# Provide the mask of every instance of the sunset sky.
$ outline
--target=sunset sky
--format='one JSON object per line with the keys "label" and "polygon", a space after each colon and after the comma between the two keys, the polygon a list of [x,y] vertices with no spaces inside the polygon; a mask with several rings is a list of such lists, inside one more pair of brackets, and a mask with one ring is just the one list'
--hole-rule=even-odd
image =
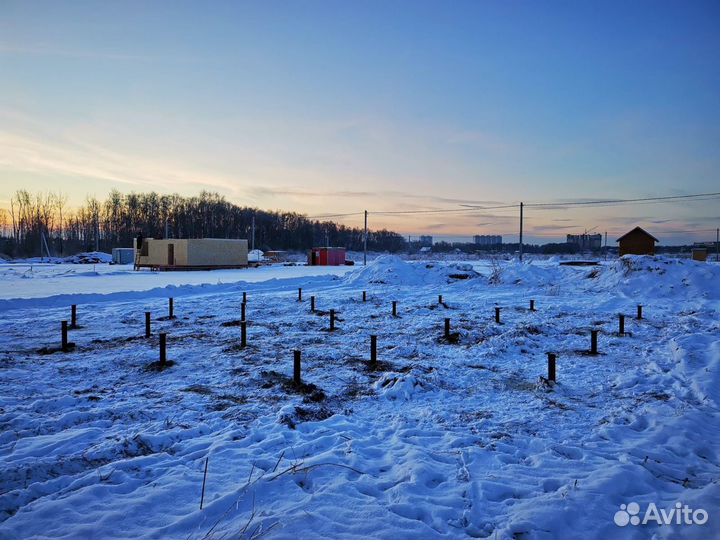
{"label": "sunset sky", "polygon": [[[0,207],[6,206],[15,189],[63,191],[77,205],[89,194],[104,198],[110,190],[194,194],[204,189],[219,192],[238,204],[318,215],[350,212],[454,208],[464,203],[493,206],[503,203],[662,196],[720,192],[720,3],[716,1],[488,2],[435,1],[75,2],[0,1]],[[613,235],[640,223],[666,243],[714,238],[720,222],[719,199],[705,201],[573,209],[527,210],[529,241],[559,241],[567,233],[593,229]],[[371,215],[371,227],[387,226],[405,234],[434,234],[437,238],[490,234],[517,237],[517,212],[513,209],[465,214]],[[343,222],[361,226],[362,217],[348,217]]]}

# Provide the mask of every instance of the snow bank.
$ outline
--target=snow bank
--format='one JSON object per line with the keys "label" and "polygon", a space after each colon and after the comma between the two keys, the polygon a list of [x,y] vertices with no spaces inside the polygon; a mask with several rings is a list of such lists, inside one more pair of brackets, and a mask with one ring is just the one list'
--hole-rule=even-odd
{"label": "snow bank", "polygon": [[492,268],[489,278],[491,283],[529,287],[541,287],[546,289],[571,290],[577,289],[595,292],[620,293],[627,297],[636,298],[639,303],[657,298],[675,298],[692,301],[696,297],[707,299],[720,299],[720,265],[704,262],[660,256],[625,256],[619,259],[602,263],[596,266],[556,266],[552,260],[522,264],[515,262],[495,264]]}
{"label": "snow bank", "polygon": [[60,264],[16,265],[0,265],[0,312],[12,309],[65,305],[98,302],[108,302],[167,296],[189,295],[232,290],[232,286],[246,286],[251,283],[268,283],[286,280],[288,285],[303,286],[306,280],[316,282],[318,277],[326,276],[327,284],[333,284],[337,277],[354,271],[355,267],[301,266],[265,265],[255,268],[184,272],[169,272],[133,271],[130,265],[100,265],[91,269],[81,265]]}
{"label": "snow bank", "polygon": [[489,279],[492,283],[539,287],[551,286],[569,282],[574,285],[582,281],[587,270],[587,266],[581,269],[577,267],[561,266],[545,261],[539,264],[535,263],[522,264],[516,261],[505,263],[494,263]]}
{"label": "snow bank", "polygon": [[437,285],[455,282],[461,280],[474,279],[480,277],[479,273],[474,270],[470,264],[456,263],[420,262],[408,262],[394,255],[387,255],[378,258],[367,266],[347,277],[346,283],[354,285],[401,285],[406,286],[429,285]]}
{"label": "snow bank", "polygon": [[108,253],[94,251],[92,252],[87,252],[78,254],[64,259],[64,262],[74,264],[87,264],[108,263],[112,263],[112,255]]}
{"label": "snow bank", "polygon": [[648,300],[655,298],[675,298],[691,301],[696,298],[720,299],[720,265],[704,262],[658,256],[625,256],[612,263],[597,274],[596,285],[605,290],[617,289],[628,296],[642,297]]}

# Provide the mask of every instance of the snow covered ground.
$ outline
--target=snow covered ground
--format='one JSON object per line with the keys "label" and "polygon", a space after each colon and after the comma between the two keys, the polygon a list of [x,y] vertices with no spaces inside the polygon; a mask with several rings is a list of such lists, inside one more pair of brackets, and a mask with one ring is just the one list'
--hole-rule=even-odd
{"label": "snow covered ground", "polygon": [[[15,306],[13,300],[36,299],[35,305],[68,305],[73,298],[79,302],[109,300],[116,298],[128,299],[128,292],[143,292],[134,296],[142,299],[151,296],[166,297],[170,295],[197,294],[197,288],[192,286],[216,287],[243,281],[253,283],[278,279],[308,276],[341,275],[353,269],[352,266],[331,267],[315,266],[286,266],[278,264],[242,269],[182,272],[156,272],[148,270],[133,271],[133,265],[21,264],[0,264],[0,310]],[[112,293],[123,293],[111,298]],[[170,292],[171,287],[178,289]]]}
{"label": "snow covered ground", "polygon": [[[74,275],[34,267],[30,278],[0,268],[0,384],[0,538],[717,538],[720,534],[720,265],[656,257],[627,258],[594,267],[561,267],[553,262],[464,264],[413,262],[382,256],[367,267],[341,268],[316,276],[306,266],[203,273],[133,274],[110,266]],[[631,502],[668,511],[677,503],[708,512],[706,524],[616,524],[613,517]],[[46,354],[59,343],[60,319],[68,319],[70,304],[77,302],[80,328],[70,332],[75,350]],[[170,368],[155,370],[160,332],[167,332]],[[240,301],[247,291],[248,347],[240,348]],[[301,350],[303,387],[292,385],[294,349]],[[547,382],[546,352],[557,352],[557,384]],[[370,335],[378,335],[378,367],[369,366]],[[143,312],[153,311],[153,337],[144,339]],[[591,328],[599,331],[599,356],[588,355]],[[626,336],[618,335],[617,313],[626,313]],[[167,319],[167,296],[174,296],[176,319]],[[328,332],[330,308],[337,312],[337,330]],[[451,318],[451,340],[442,338],[444,318]],[[203,509],[200,504],[206,459],[208,464]],[[317,298],[317,313],[310,313],[310,294]],[[634,319],[638,302],[643,305],[643,320]],[[501,324],[494,321],[494,307],[501,306]],[[297,302],[297,287],[303,287],[303,302]],[[527,309],[532,298],[538,311]]]}

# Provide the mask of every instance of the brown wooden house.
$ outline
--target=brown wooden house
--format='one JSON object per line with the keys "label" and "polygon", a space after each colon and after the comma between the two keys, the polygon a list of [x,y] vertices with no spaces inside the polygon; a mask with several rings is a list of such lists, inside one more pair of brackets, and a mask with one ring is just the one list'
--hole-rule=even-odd
{"label": "brown wooden house", "polygon": [[622,256],[627,254],[642,255],[655,255],[655,243],[659,240],[640,227],[636,227],[616,240],[619,244],[619,255]]}

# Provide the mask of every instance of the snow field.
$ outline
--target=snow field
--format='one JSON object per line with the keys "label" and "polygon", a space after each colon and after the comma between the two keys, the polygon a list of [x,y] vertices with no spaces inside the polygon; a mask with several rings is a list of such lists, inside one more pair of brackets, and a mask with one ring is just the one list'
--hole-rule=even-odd
{"label": "snow field", "polygon": [[5,286],[0,289],[0,311],[22,307],[40,307],[63,306],[73,303],[90,303],[114,300],[119,301],[134,298],[140,300],[150,297],[168,297],[170,288],[174,288],[172,295],[197,294],[197,287],[201,286],[208,292],[232,289],[233,284],[241,281],[255,283],[266,282],[275,279],[302,278],[314,276],[342,275],[353,270],[352,266],[329,267],[285,266],[281,264],[263,266],[256,268],[182,272],[155,272],[147,270],[133,271],[132,265],[88,265],[68,264],[64,265],[46,264],[0,264],[0,280]]}
{"label": "snow field", "polygon": [[[59,343],[59,319],[69,318],[68,304],[87,297],[67,295],[64,307],[38,307],[37,299],[5,304],[0,369],[4,391],[0,401],[0,536],[53,538],[126,537],[410,538],[709,537],[718,535],[718,407],[720,403],[720,343],[718,331],[719,268],[686,261],[636,258],[597,268],[573,268],[505,263],[495,276],[461,265],[407,263],[395,258],[384,258],[344,276],[297,277],[260,283],[187,287],[175,301],[176,320],[165,320],[167,298],[115,292],[79,306],[79,328],[69,335],[78,348],[67,354],[40,355],[38,349]],[[712,516],[706,526],[617,527],[612,519],[620,504],[632,501],[670,507],[676,500],[709,510]],[[168,331],[168,355],[176,364],[160,373],[145,369],[158,358],[157,332]],[[291,386],[293,348],[302,350],[302,379],[323,393],[302,393]],[[238,320],[242,291],[248,291],[248,348],[239,348],[240,327],[222,325]],[[558,352],[557,385],[544,384],[547,351]],[[376,334],[382,371],[368,370],[370,334]],[[600,330],[599,356],[587,356],[590,328]],[[209,464],[204,509],[198,510],[205,457]],[[153,338],[144,339],[143,312],[153,311]],[[457,344],[442,339],[444,317],[450,317]],[[617,312],[626,312],[626,337],[617,336]],[[328,333],[328,309],[337,309],[337,331]],[[645,304],[645,320],[633,320],[636,303]],[[309,313],[309,295],[316,295],[318,314]],[[494,322],[494,306],[502,306],[502,325]],[[398,300],[398,317],[391,317],[391,300]],[[297,302],[297,287],[303,287],[304,303]],[[537,312],[527,310],[529,298],[535,299]],[[436,304],[441,293],[447,306]]]}

